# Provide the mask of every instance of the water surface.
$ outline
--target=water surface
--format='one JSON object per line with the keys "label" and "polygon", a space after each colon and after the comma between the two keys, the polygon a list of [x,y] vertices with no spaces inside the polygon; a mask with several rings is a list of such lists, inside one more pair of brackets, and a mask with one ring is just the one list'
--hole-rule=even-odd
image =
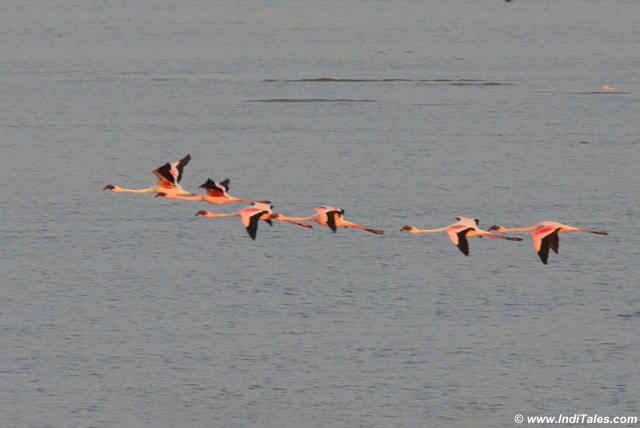
{"label": "water surface", "polygon": [[[638,237],[640,80],[637,75],[640,9],[636,1],[484,1],[318,2],[90,1],[10,1],[1,14],[0,121],[2,168],[0,267],[2,271],[0,310],[0,420],[3,426],[327,426],[513,426],[513,415],[596,413],[600,415],[638,415],[640,386]],[[192,191],[206,179],[230,177],[232,195],[271,200],[282,213],[304,217],[323,204],[344,208],[349,219],[387,231],[382,237],[351,230],[304,230],[286,224],[262,225],[253,243],[236,219],[206,220],[192,217],[203,205],[100,191],[106,183],[143,188],[153,183],[153,168],[192,153],[182,184]],[[471,256],[465,258],[443,235],[409,236],[397,231],[405,223],[427,228],[449,225],[457,214],[480,218],[481,224],[530,225],[545,218],[610,231],[610,236],[563,236],[559,255],[552,254],[548,267],[540,263],[529,243],[471,240]],[[599,94],[604,83],[618,88],[621,93]]]}

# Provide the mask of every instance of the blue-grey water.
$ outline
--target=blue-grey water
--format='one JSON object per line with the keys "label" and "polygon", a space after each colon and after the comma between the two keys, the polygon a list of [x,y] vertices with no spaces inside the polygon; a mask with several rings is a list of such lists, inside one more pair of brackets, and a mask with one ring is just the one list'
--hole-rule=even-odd
{"label": "blue-grey water", "polygon": [[[640,5],[636,0],[446,1],[209,1],[8,0],[0,13],[0,244],[0,424],[4,427],[216,427],[317,427],[514,426],[514,415],[598,414],[640,416],[640,203]],[[153,168],[192,153],[182,184],[194,192],[205,179],[230,177],[232,195],[269,200],[285,215],[306,216],[323,204],[344,208],[348,219],[387,231],[382,237],[353,230],[302,229],[287,224],[261,225],[254,243],[236,219],[194,219],[198,208],[231,212],[239,206],[222,207],[100,191],[106,183],[142,188],[154,183]],[[608,237],[584,234],[562,235],[560,252],[542,266],[527,236],[523,243],[470,239],[471,255],[465,258],[444,235],[409,235],[398,232],[404,223],[430,229],[450,224],[458,214],[479,218],[482,225],[527,226],[547,219],[611,232]],[[618,93],[600,93],[604,84],[618,88]]]}

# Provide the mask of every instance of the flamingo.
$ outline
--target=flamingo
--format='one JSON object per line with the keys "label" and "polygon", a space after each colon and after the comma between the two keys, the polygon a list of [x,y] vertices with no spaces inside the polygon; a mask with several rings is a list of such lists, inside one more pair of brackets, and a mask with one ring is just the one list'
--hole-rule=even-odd
{"label": "flamingo", "polygon": [[274,219],[287,222],[308,221],[315,222],[324,227],[328,227],[335,233],[338,227],[352,228],[362,230],[380,235],[384,234],[384,231],[379,229],[371,229],[348,221],[343,218],[344,210],[339,208],[323,206],[315,209],[317,214],[310,216],[301,218],[289,217],[278,214],[274,214]]}
{"label": "flamingo", "polygon": [[[237,217],[241,217],[242,222],[252,240],[256,239],[258,223],[260,219],[266,222],[270,225],[273,225],[272,220],[279,220],[272,211],[273,207],[269,201],[260,201],[256,202],[253,202],[251,206],[243,209],[235,213],[218,213],[202,210],[198,211],[194,216],[201,216],[209,218]],[[311,228],[312,226],[308,224],[292,221],[288,222],[302,227]]]}
{"label": "flamingo", "polygon": [[513,241],[520,241],[523,239],[516,237],[510,237],[497,235],[479,228],[479,220],[466,217],[455,217],[459,221],[453,224],[437,229],[419,229],[412,226],[403,226],[400,231],[416,234],[423,233],[431,233],[444,232],[448,233],[449,237],[453,244],[459,248],[465,256],[469,256],[469,247],[467,237],[483,237],[502,239]]}
{"label": "flamingo", "polygon": [[171,199],[176,199],[194,201],[204,201],[213,205],[237,203],[253,203],[255,201],[238,198],[228,194],[230,178],[226,178],[220,182],[215,182],[209,177],[206,182],[198,187],[206,189],[206,194],[202,195],[183,196],[181,195],[170,195],[163,192],[157,193],[156,197],[163,197]]}
{"label": "flamingo", "polygon": [[187,196],[192,194],[184,190],[179,183],[182,178],[184,168],[192,158],[189,153],[182,159],[172,163],[167,163],[157,168],[153,172],[157,178],[157,183],[153,186],[142,189],[128,189],[115,185],[108,184],[102,190],[110,190],[114,192],[145,193],[158,193],[160,192],[171,195],[183,195]]}
{"label": "flamingo", "polygon": [[548,261],[549,249],[553,250],[557,254],[559,250],[559,233],[584,232],[601,235],[608,235],[608,231],[599,231],[576,227],[552,221],[543,221],[532,226],[523,228],[506,228],[502,226],[491,226],[488,230],[494,230],[501,233],[518,232],[532,232],[531,236],[533,239],[534,249],[540,257],[542,263],[546,265]]}

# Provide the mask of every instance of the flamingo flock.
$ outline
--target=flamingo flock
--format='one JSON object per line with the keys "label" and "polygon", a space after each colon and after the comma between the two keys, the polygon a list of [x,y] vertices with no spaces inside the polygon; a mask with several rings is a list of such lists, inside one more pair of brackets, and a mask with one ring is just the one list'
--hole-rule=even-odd
{"label": "flamingo flock", "polygon": [[[200,201],[215,205],[243,203],[250,205],[232,213],[221,213],[202,210],[197,211],[195,215],[209,218],[240,217],[243,225],[252,240],[256,239],[260,219],[271,226],[274,221],[291,224],[304,228],[312,228],[311,222],[330,229],[335,233],[338,228],[349,228],[361,230],[378,235],[384,235],[384,230],[366,227],[344,219],[345,211],[340,208],[325,206],[315,208],[315,214],[307,217],[292,217],[273,212],[273,204],[267,200],[250,200],[229,195],[229,178],[217,182],[209,178],[199,187],[205,190],[205,194],[197,194],[185,191],[180,184],[184,169],[191,159],[190,153],[176,162],[168,162],[152,171],[158,180],[155,185],[140,189],[130,189],[110,184],[104,186],[103,190],[132,193],[154,193],[156,197],[189,201]],[[530,227],[514,228],[507,228],[497,225],[492,226],[485,230],[480,228],[478,219],[459,216],[456,223],[436,229],[422,229],[406,225],[399,230],[411,234],[434,233],[446,233],[453,244],[466,256],[470,255],[468,238],[474,237],[496,239],[508,241],[522,241],[523,238],[503,235],[509,233],[531,232],[534,249],[544,265],[548,263],[549,249],[558,254],[559,248],[559,234],[581,232],[599,235],[608,235],[607,231],[580,228],[552,221],[542,221]]]}

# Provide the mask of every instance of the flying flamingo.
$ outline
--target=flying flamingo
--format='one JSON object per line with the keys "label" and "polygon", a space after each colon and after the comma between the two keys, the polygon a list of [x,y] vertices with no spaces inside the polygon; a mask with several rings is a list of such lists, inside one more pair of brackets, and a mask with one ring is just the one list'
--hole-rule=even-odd
{"label": "flying flamingo", "polygon": [[478,227],[479,221],[468,217],[456,217],[457,222],[448,226],[436,229],[420,229],[410,226],[403,226],[400,231],[408,232],[413,234],[426,233],[446,232],[453,244],[459,248],[465,256],[469,256],[469,247],[467,237],[484,237],[502,239],[513,241],[521,241],[521,238],[513,237],[508,237],[494,234],[488,231],[483,230]]}
{"label": "flying flamingo", "polygon": [[[238,217],[241,217],[242,222],[252,240],[256,239],[258,224],[259,220],[263,220],[272,226],[272,220],[279,220],[272,211],[273,207],[269,201],[260,201],[256,202],[253,202],[251,206],[243,209],[235,213],[215,213],[208,211],[201,210],[196,213],[195,216],[203,216],[209,218]],[[313,226],[306,224],[293,221],[288,222],[302,227],[310,228]]]}
{"label": "flying flamingo", "polygon": [[598,231],[571,226],[552,221],[543,221],[532,226],[523,228],[507,228],[500,226],[491,226],[488,230],[494,230],[501,233],[516,232],[534,232],[530,235],[533,239],[534,249],[538,254],[543,264],[547,264],[549,252],[549,248],[558,254],[559,248],[559,233],[584,232],[602,235],[608,235],[607,231]]}
{"label": "flying flamingo", "polygon": [[371,229],[348,221],[343,218],[344,210],[337,208],[324,206],[315,209],[317,214],[310,216],[301,218],[289,217],[279,214],[275,214],[273,218],[277,220],[288,222],[307,221],[315,222],[325,227],[328,227],[335,233],[338,227],[352,228],[362,230],[380,235],[384,234],[384,231],[379,229]]}
{"label": "flying flamingo", "polygon": [[158,181],[154,186],[142,189],[128,189],[115,185],[106,185],[102,190],[111,190],[115,192],[144,193],[158,193],[160,192],[171,195],[183,195],[187,196],[192,194],[184,190],[179,183],[182,178],[184,167],[191,161],[191,157],[188,153],[183,159],[172,163],[167,163],[155,169],[153,172],[156,176]]}
{"label": "flying flamingo", "polygon": [[179,195],[169,195],[164,192],[159,192],[155,197],[163,197],[171,199],[176,199],[194,201],[204,201],[210,204],[216,205],[220,204],[243,203],[253,203],[254,201],[235,197],[228,194],[230,178],[226,178],[220,182],[216,182],[209,178],[206,182],[198,187],[206,189],[206,194],[202,195],[183,196]]}

